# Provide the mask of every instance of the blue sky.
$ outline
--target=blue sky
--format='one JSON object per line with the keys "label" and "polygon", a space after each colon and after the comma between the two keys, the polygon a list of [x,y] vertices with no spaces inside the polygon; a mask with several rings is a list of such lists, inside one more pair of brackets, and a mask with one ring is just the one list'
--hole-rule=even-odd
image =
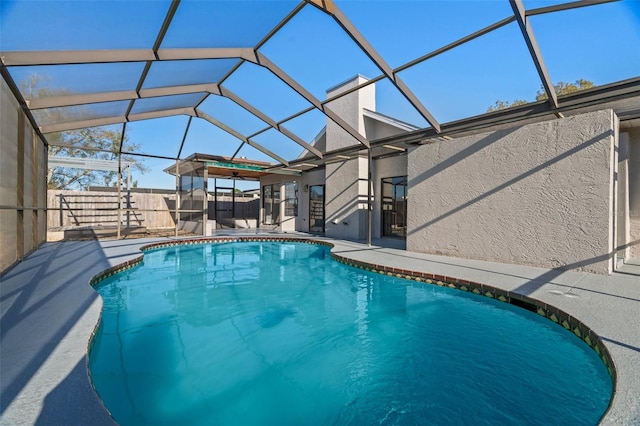
{"label": "blue sky", "polygon": [[[482,113],[497,100],[533,99],[541,84],[517,24],[513,23],[398,74],[441,124]],[[150,48],[169,5],[170,1],[1,1],[0,50],[113,49]],[[640,0],[628,0],[529,18],[553,82],[572,82],[583,77],[599,85],[640,76]],[[448,1],[369,1],[337,0],[337,5],[393,68],[513,14],[507,0]],[[357,74],[372,77],[382,74],[330,17],[308,5],[259,50],[319,99],[326,98],[325,90]],[[182,1],[162,47],[251,47],[298,2],[266,1]],[[143,63],[54,67],[9,68],[18,85],[34,73],[45,76],[53,88],[79,93],[123,90],[137,83]],[[280,120],[310,105],[262,67],[245,62],[223,85],[274,119]],[[176,156],[188,118],[180,116],[128,123],[126,132],[130,140],[140,145],[142,153]],[[145,83],[146,87],[160,87],[184,82],[191,84],[215,81],[235,64],[236,60],[154,63]],[[239,144],[238,140],[201,119],[194,118],[181,156],[197,152],[232,156]],[[198,108],[247,136],[267,126],[227,99],[212,95]],[[376,85],[378,111],[422,127],[429,125],[388,81]],[[161,172],[172,161],[147,159],[144,163],[154,171],[133,177],[142,186],[174,188],[174,178]],[[308,142],[324,127],[325,117],[315,110],[284,125]],[[302,149],[273,130],[254,139],[286,159],[295,158]],[[95,106],[95,114],[121,111],[128,103]],[[249,146],[239,153],[253,159],[273,161]],[[139,102],[133,112],[157,109],[157,101]],[[534,8],[562,2],[524,0],[525,8]],[[192,103],[193,94],[170,101]]]}

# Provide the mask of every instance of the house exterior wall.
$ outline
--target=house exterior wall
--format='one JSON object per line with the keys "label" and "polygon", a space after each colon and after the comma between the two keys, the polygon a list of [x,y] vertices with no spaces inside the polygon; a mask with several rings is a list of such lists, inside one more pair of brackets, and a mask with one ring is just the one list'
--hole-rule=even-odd
{"label": "house exterior wall", "polygon": [[[371,180],[368,175],[368,159],[362,155],[345,161],[330,163],[322,169],[304,173],[299,179],[298,216],[295,220],[295,230],[308,232],[308,194],[303,191],[304,185],[325,184],[325,233],[328,237],[362,241],[368,237],[367,194],[370,185],[373,193],[372,237],[381,238],[381,178],[408,176],[407,250],[466,258],[602,273],[612,272],[616,258],[640,257],[640,231],[640,131],[631,128],[618,135],[619,121],[611,110],[592,112],[544,122],[531,123],[445,141],[439,138],[430,143],[412,148],[408,154],[373,160]],[[350,125],[371,140],[403,132],[385,118],[378,120],[364,109],[375,111],[375,91],[362,89],[331,103],[330,107]],[[355,145],[356,141],[329,119],[326,128],[326,143],[328,151]],[[327,92],[331,96],[366,80],[359,76]],[[631,248],[615,250],[631,242]]]}
{"label": "house exterior wall", "polygon": [[411,150],[408,156],[408,226],[407,249],[412,251],[448,255],[457,257],[603,273],[612,271],[614,198],[613,193],[613,173],[615,168],[616,118],[611,110],[573,116],[562,119],[423,145]]}
{"label": "house exterior wall", "polygon": [[368,175],[367,159],[358,157],[347,161],[326,165],[325,210],[326,223],[325,228],[325,233],[328,237],[340,239],[357,240],[366,238],[366,231],[367,209],[366,211]]}
{"label": "house exterior wall", "polygon": [[[363,109],[375,110],[375,85],[372,84],[357,91],[344,96],[327,104],[328,107],[345,121],[345,122],[362,135],[365,135],[365,118],[363,114]],[[327,151],[329,151],[350,146],[358,145],[360,143],[332,120],[328,119],[326,127],[326,145]],[[367,79],[361,76],[356,77],[327,91],[327,97],[329,98],[367,81]]]}
{"label": "house exterior wall", "polygon": [[46,238],[46,178],[47,150],[45,145],[36,135],[31,125],[3,78],[0,87],[0,156],[0,227],[0,272],[4,271],[10,266],[38,247]]}
{"label": "house exterior wall", "polygon": [[[356,157],[342,162],[327,164],[325,168],[325,215],[326,219],[325,233],[328,237],[354,240],[366,238],[367,220],[368,167],[367,158]],[[365,126],[363,108],[375,110],[375,85],[371,85],[329,103],[328,106],[346,122],[362,135],[365,135]],[[355,139],[331,120],[327,120],[326,140],[328,151],[359,144]],[[366,81],[364,77],[358,76],[353,79],[332,89],[327,92],[329,97],[341,92]]]}

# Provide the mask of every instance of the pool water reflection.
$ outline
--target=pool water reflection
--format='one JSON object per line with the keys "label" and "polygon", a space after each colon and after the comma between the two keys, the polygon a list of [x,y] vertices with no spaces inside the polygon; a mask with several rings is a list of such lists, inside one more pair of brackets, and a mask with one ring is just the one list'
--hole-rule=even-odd
{"label": "pool water reflection", "polygon": [[102,321],[90,353],[90,372],[97,391],[119,424],[227,424],[231,425],[272,424],[597,424],[612,395],[612,380],[595,352],[573,334],[534,313],[486,297],[377,274],[339,264],[330,258],[329,249],[321,245],[264,241],[176,246],[146,251],[143,264],[103,280],[96,288],[105,300]]}

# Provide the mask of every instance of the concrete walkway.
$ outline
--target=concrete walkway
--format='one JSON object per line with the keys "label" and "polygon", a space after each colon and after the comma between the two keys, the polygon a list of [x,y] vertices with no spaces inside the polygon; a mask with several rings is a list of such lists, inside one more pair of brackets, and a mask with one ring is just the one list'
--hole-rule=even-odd
{"label": "concrete walkway", "polygon": [[[45,425],[105,425],[114,423],[94,392],[87,374],[87,345],[99,318],[102,302],[89,284],[92,277],[103,270],[140,256],[140,247],[150,243],[170,240],[165,238],[124,240],[47,243],[2,277],[0,283],[0,360],[0,425],[40,424]],[[614,361],[618,377],[613,403],[602,424],[640,425],[640,277],[624,274],[604,276],[418,254],[391,247],[402,246],[397,240],[376,241],[374,246],[343,241],[327,240],[334,244],[333,252],[347,258],[382,266],[435,274],[482,283],[504,290],[521,294],[554,306],[575,317],[601,336]],[[286,234],[291,237],[310,238],[307,236]]]}

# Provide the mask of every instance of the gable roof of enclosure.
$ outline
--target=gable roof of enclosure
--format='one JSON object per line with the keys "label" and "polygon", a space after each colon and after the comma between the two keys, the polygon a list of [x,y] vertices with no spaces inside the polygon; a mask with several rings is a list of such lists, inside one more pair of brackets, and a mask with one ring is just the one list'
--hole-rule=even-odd
{"label": "gable roof of enclosure", "polygon": [[[183,132],[159,141],[156,148],[127,154],[181,160],[187,153],[204,151],[184,146],[196,121],[204,123],[231,137],[234,143],[210,144],[206,152],[230,158],[268,158],[275,169],[302,163],[314,166],[334,157],[372,147],[384,154],[384,145],[417,143],[426,138],[444,136],[605,107],[611,107],[624,119],[640,118],[640,34],[636,29],[618,42],[628,44],[629,60],[638,65],[631,72],[586,91],[560,97],[553,87],[565,77],[553,75],[545,59],[552,46],[539,44],[537,30],[578,18],[577,11],[598,8],[603,29],[609,32],[620,26],[617,21],[604,19],[607,14],[630,13],[640,27],[640,14],[633,2],[602,0],[569,2],[553,1],[551,5],[532,9],[528,0],[498,2],[418,2],[351,2],[332,0],[249,2],[164,1],[146,2],[6,2],[2,3],[1,72],[41,135],[97,126],[121,126],[120,154],[126,135],[138,123],[179,117]],[[441,59],[450,55],[458,68],[466,68],[467,79],[482,71],[456,57],[471,49],[488,49],[479,56],[490,56],[492,50],[500,50],[520,67],[513,72],[529,79],[528,86],[541,89],[546,100],[529,100],[524,105],[490,113],[483,110],[453,116],[441,111],[434,88],[443,82],[432,80],[433,70],[443,66]],[[379,141],[370,141],[335,111],[332,104],[342,97],[374,83],[402,108],[382,112],[405,121],[414,121],[420,130]],[[328,119],[348,133],[354,144],[338,152],[325,152],[311,143]],[[335,75],[322,79],[347,58],[356,58],[341,73],[370,75],[370,80],[325,100],[325,89],[344,79],[346,75]],[[403,7],[403,19],[419,18],[406,24],[408,31],[402,34],[384,34],[384,22],[373,23],[380,31],[369,29],[371,8],[389,8],[376,15],[396,19]],[[457,28],[444,36],[426,38],[420,31],[432,25],[441,34],[449,27]],[[453,87],[446,87],[447,97],[459,97],[459,107],[468,101]],[[490,90],[491,100],[502,99],[510,95]],[[282,99],[282,105],[273,108],[264,100]],[[482,19],[473,17],[475,7],[483,7]],[[392,38],[393,50],[385,45],[383,37]],[[501,43],[504,39],[515,39],[517,45]],[[410,120],[399,114],[406,110]],[[603,61],[594,55],[591,61]],[[310,63],[317,56],[320,63]]]}

